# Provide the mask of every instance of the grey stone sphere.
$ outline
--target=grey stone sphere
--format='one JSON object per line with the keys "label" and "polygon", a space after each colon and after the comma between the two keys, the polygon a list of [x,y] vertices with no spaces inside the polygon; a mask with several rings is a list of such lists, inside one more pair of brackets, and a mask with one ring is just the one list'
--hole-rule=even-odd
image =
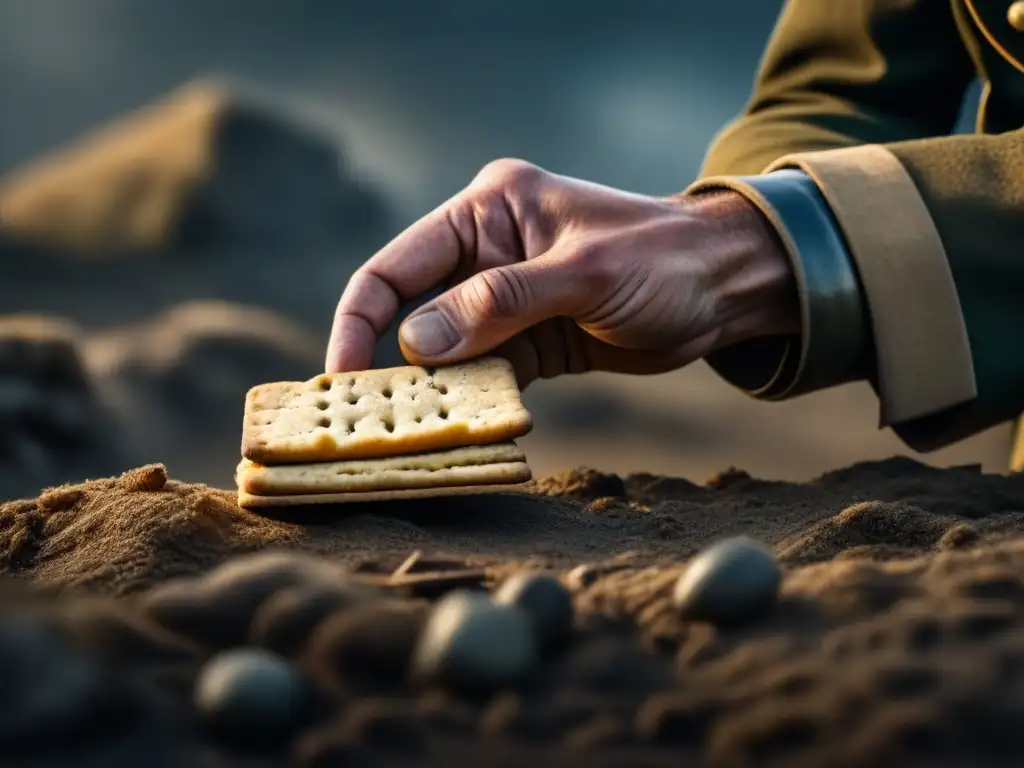
{"label": "grey stone sphere", "polygon": [[218,654],[207,661],[198,675],[194,689],[194,703],[201,716],[215,729],[229,735],[250,738],[270,738],[290,731],[301,719],[306,707],[308,693],[305,682],[299,672],[282,658],[266,650],[255,648],[235,648]]}
{"label": "grey stone sphere", "polygon": [[780,567],[771,551],[761,543],[744,535],[720,541],[696,555],[676,583],[673,596],[675,605],[685,619],[727,624],[744,620],[771,607],[777,599],[782,576]]}
{"label": "grey stone sphere", "polygon": [[412,669],[414,676],[422,680],[431,680],[456,689],[492,690],[513,685],[525,678],[534,668],[538,660],[538,645],[531,620],[522,610],[514,606],[494,604],[487,595],[460,590],[447,594],[437,602],[427,620],[414,651]]}
{"label": "grey stone sphere", "polygon": [[493,599],[494,604],[515,606],[524,611],[531,620],[543,650],[553,649],[564,643],[572,628],[574,613],[572,596],[563,584],[552,575],[534,572],[520,572],[507,579],[495,593]]}

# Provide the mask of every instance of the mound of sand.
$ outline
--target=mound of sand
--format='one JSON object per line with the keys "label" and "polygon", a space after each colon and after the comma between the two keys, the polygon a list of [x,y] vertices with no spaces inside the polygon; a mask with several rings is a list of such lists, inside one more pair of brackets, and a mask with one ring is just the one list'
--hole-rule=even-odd
{"label": "mound of sand", "polygon": [[[804,484],[761,481],[733,469],[702,485],[653,475],[616,476],[583,470],[539,480],[531,494],[315,510],[277,521],[239,510],[229,492],[170,481],[161,465],[145,466],[116,478],[49,490],[36,499],[0,506],[0,574],[46,589],[46,602],[11,593],[0,626],[0,666],[12,671],[0,716],[0,743],[9,755],[73,759],[79,764],[281,765],[289,756],[299,765],[565,765],[1006,766],[1020,764],[1024,696],[1024,477],[985,476],[973,466],[940,471],[905,459],[857,465]],[[523,567],[565,569],[588,562],[590,578],[572,578],[578,630],[568,650],[552,659],[525,685],[477,700],[406,684],[409,653],[425,614],[416,595],[355,604],[337,596],[342,572],[389,572],[414,549],[433,554],[442,567],[480,565],[490,586]],[[201,662],[216,650],[242,643],[266,646],[292,659],[315,683],[316,706],[298,733],[255,756],[201,728],[192,709],[189,689]],[[717,538],[738,533],[754,535],[773,545],[786,570],[779,604],[752,623],[727,629],[679,619],[670,604],[671,587],[691,554]],[[256,549],[291,553],[251,559]]]}
{"label": "mound of sand", "polygon": [[162,100],[126,116],[8,176],[0,182],[0,220],[6,235],[28,244],[99,261],[126,252],[164,252],[169,249],[233,243],[320,243],[377,229],[384,214],[380,199],[347,171],[335,142],[226,81],[206,79],[185,85]]}

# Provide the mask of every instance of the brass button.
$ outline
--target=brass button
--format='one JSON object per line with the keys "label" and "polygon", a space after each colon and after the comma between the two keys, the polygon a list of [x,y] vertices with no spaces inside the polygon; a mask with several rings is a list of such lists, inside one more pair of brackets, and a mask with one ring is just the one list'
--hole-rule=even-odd
{"label": "brass button", "polygon": [[1015,31],[1024,33],[1024,0],[1017,0],[1009,6],[1007,13],[1007,20],[1009,24]]}

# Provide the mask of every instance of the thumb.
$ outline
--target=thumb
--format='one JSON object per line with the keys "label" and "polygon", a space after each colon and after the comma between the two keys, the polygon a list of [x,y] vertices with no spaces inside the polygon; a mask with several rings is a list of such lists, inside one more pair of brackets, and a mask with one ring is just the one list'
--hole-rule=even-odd
{"label": "thumb", "polygon": [[399,330],[399,342],[403,353],[410,362],[423,365],[440,365],[453,363],[485,354],[524,330],[546,320],[561,316],[573,317],[581,312],[588,297],[588,281],[577,274],[568,274],[565,265],[558,260],[543,256],[538,258],[480,272],[450,289],[409,316]]}

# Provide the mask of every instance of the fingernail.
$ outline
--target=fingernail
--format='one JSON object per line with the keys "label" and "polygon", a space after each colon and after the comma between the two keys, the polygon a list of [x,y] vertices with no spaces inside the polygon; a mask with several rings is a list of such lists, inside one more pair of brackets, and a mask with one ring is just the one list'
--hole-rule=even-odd
{"label": "fingernail", "polygon": [[402,343],[416,353],[425,357],[432,357],[443,354],[456,346],[461,340],[460,336],[456,330],[441,313],[435,310],[430,310],[407,319],[401,327],[400,334]]}

